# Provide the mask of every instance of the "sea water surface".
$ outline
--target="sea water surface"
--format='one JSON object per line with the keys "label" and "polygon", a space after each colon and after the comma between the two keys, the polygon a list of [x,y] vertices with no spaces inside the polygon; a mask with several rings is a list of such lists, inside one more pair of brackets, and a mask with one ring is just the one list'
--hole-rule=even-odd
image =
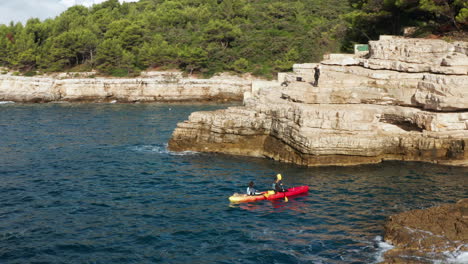
{"label": "sea water surface", "polygon": [[[189,153],[173,153],[166,150],[167,143],[177,123],[187,119],[190,112],[223,108],[228,105],[146,104],[45,104],[41,105],[1,104],[0,109],[0,263],[266,263],[374,263],[381,260],[383,225],[388,215],[412,209],[424,208],[468,197],[467,182],[468,169],[419,163],[386,162],[381,164],[364,166],[308,168],[278,163],[271,160],[215,154]],[[287,186],[310,185],[310,194],[288,199],[242,204],[230,204],[227,197],[236,192],[244,192],[249,181],[254,180],[258,189],[269,189],[276,173],[281,173]]]}

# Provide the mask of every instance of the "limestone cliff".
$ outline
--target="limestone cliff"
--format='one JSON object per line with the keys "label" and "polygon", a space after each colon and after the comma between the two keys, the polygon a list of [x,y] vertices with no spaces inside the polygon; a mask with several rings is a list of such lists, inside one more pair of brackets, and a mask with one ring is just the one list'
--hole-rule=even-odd
{"label": "limestone cliff", "polygon": [[314,64],[296,64],[293,73],[280,73],[277,82],[253,82],[252,90],[244,95],[244,106],[209,112],[193,112],[187,121],[179,123],[169,143],[169,149],[177,151],[188,150],[226,153],[262,157],[309,166],[330,165],[349,165],[379,162],[383,160],[409,160],[468,166],[468,42],[449,43],[438,40],[412,39],[386,36],[369,43],[369,53],[364,57],[355,55],[331,54],[321,64],[321,74],[318,88],[311,85]]}
{"label": "limestone cliff", "polygon": [[0,101],[31,102],[70,101],[90,101],[94,102],[109,101],[129,102],[166,101],[229,100],[241,100],[244,92],[250,90],[252,80],[238,77],[224,75],[208,79],[185,78],[178,72],[154,72],[138,78],[108,78],[98,77],[94,78],[78,77],[73,78],[67,74],[45,77],[26,77],[7,75],[0,75]]}

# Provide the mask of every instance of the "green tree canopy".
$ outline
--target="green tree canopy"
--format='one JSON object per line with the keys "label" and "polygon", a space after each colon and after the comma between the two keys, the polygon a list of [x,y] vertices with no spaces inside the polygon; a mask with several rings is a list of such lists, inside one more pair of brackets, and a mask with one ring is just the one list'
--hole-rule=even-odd
{"label": "green tree canopy", "polygon": [[246,72],[272,77],[275,72],[290,70],[293,63],[320,61],[324,53],[351,50],[354,43],[376,39],[379,34],[400,34],[404,26],[466,29],[468,14],[468,1],[464,0],[242,0],[141,0],[137,2],[120,4],[118,0],[109,0],[91,7],[77,6],[71,7],[56,18],[43,21],[32,18],[26,24],[14,23],[0,26],[0,65],[20,70],[63,71],[81,69],[85,70],[96,69],[105,74],[132,74],[150,67],[166,68],[175,67],[190,73],[195,72],[210,74],[223,71]]}

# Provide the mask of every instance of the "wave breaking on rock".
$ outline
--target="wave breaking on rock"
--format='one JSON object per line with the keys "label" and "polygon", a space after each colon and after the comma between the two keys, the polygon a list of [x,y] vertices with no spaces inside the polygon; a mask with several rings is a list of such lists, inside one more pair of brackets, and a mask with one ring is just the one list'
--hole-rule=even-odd
{"label": "wave breaking on rock", "polygon": [[389,217],[385,226],[385,241],[395,247],[385,253],[385,260],[381,263],[464,263],[468,258],[468,199],[463,199],[454,204],[446,204],[426,209],[413,210],[395,215]]}

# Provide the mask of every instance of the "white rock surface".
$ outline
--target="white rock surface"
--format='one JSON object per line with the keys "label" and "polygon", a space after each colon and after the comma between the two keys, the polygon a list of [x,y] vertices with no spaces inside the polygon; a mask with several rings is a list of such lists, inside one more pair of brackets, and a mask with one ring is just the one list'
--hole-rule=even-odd
{"label": "white rock surface", "polygon": [[464,75],[468,74],[468,57],[467,59],[468,42],[458,42],[450,43],[442,40],[422,39],[394,38],[385,38],[378,41],[369,41],[370,50],[368,59],[361,59],[361,63],[364,67],[376,70],[380,70],[384,69],[405,72],[428,72],[446,74]]}
{"label": "white rock surface", "polygon": [[[371,44],[371,57],[359,65],[341,62],[350,56],[334,56],[323,63],[318,88],[307,83],[313,79],[313,68],[316,64],[295,64],[293,73],[279,74],[279,82],[254,83],[255,90],[245,93],[244,106],[209,112],[197,112],[192,114],[187,122],[179,123],[168,146],[173,150],[189,150],[226,153],[271,158],[276,160],[310,166],[329,165],[349,165],[380,162],[384,160],[409,160],[468,166],[468,125],[467,74],[454,75],[449,69],[465,65],[464,55],[466,43],[453,44],[440,41],[405,39],[387,36]],[[434,65],[446,68],[443,74],[433,72]],[[293,80],[286,86],[280,86],[281,81],[288,78]],[[290,77],[303,77],[307,82],[296,82]],[[380,63],[378,67],[368,66],[376,62]],[[440,65],[445,58],[446,66]]]}
{"label": "white rock surface", "polygon": [[421,104],[425,109],[449,111],[454,110],[468,110],[468,75],[446,75],[426,74],[418,84],[418,87],[414,96],[415,103]]}
{"label": "white rock surface", "polygon": [[204,100],[221,100],[230,99],[241,100],[244,92],[251,90],[252,79],[230,76],[216,77],[209,79],[183,78],[181,73],[164,72],[150,74],[148,78],[71,78],[66,74],[50,77],[26,77],[6,75],[0,75],[0,101],[35,102],[64,101],[111,101],[116,100],[120,102],[153,101],[181,101]]}

